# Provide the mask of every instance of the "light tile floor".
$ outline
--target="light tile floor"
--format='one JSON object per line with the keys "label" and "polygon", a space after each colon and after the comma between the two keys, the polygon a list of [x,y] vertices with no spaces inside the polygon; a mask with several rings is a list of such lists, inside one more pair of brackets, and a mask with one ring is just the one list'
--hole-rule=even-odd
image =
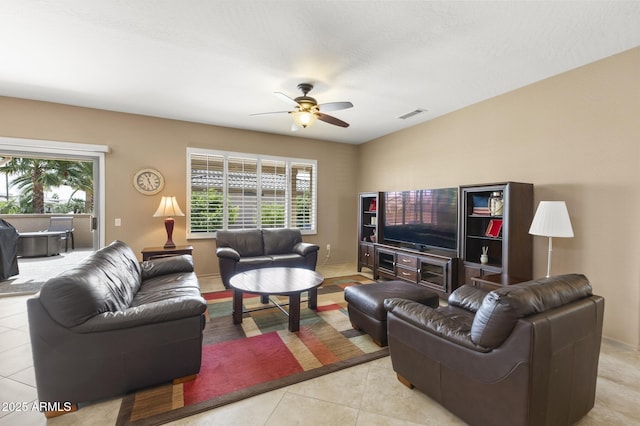
{"label": "light tile floor", "polygon": [[[175,425],[358,425],[455,425],[464,423],[419,391],[411,390],[397,382],[388,357],[264,394],[181,420],[171,423]],[[121,398],[115,398],[88,404],[76,412],[46,421],[41,413],[31,411],[19,412],[8,410],[10,403],[27,403],[28,408],[37,398],[32,362],[25,302],[28,296],[0,297],[0,405],[0,425],[115,425]],[[640,424],[640,352],[605,342],[601,352],[596,404],[589,414],[578,423],[582,426],[601,425],[623,425]],[[327,277],[356,273],[355,265],[322,265],[317,269]],[[221,288],[220,279],[213,277],[201,277],[203,291],[212,291]]]}
{"label": "light tile floor", "polygon": [[26,294],[30,293],[30,289],[38,290],[47,279],[75,265],[93,252],[91,249],[81,249],[71,250],[67,252],[62,252],[58,255],[48,257],[18,258],[19,274],[0,282],[0,297],[7,296],[13,296],[22,291]]}

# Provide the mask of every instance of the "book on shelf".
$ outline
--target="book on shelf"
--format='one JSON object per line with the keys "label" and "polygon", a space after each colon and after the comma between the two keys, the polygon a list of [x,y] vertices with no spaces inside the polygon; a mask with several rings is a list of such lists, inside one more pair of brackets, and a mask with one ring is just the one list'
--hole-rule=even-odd
{"label": "book on shelf", "polygon": [[493,219],[489,221],[489,223],[487,229],[485,233],[485,236],[490,237],[499,237],[501,230],[503,222],[503,220],[499,219]]}
{"label": "book on shelf", "polygon": [[483,215],[488,216],[490,215],[490,211],[489,207],[475,207],[474,205],[472,212],[472,214],[477,215]]}

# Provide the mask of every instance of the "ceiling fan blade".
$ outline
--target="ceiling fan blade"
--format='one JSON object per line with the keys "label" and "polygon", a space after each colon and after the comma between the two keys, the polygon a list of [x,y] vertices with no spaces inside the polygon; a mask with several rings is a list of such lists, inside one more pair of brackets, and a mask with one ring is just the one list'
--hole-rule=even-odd
{"label": "ceiling fan blade", "polygon": [[278,97],[289,104],[293,106],[299,106],[298,102],[297,102],[293,99],[287,95],[281,92],[274,92]]}
{"label": "ceiling fan blade", "polygon": [[349,124],[339,119],[329,115],[325,114],[319,112],[317,115],[319,120],[323,121],[330,124],[346,128],[347,127],[349,127]]}
{"label": "ceiling fan blade", "polygon": [[354,107],[352,106],[354,105],[350,102],[346,101],[347,102],[332,102],[320,104],[318,107],[319,107],[320,111],[333,111],[346,109]]}
{"label": "ceiling fan blade", "polygon": [[274,112],[269,112],[257,113],[249,114],[249,116],[265,115],[270,114],[288,113],[291,111],[272,111]]}

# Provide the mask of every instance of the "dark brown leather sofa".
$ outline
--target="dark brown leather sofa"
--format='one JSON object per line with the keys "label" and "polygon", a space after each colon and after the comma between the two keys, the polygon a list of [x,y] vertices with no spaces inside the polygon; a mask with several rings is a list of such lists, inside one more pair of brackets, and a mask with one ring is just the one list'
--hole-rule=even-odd
{"label": "dark brown leather sofa", "polygon": [[297,229],[252,229],[242,230],[216,231],[216,254],[218,258],[221,278],[226,289],[230,287],[229,280],[235,274],[249,270],[268,267],[296,267],[315,270],[317,262],[318,245],[302,242],[301,232]]}
{"label": "dark brown leather sofa", "polygon": [[388,336],[391,360],[399,379],[406,385],[419,389],[466,422],[473,425],[570,425],[583,417],[594,405],[604,306],[604,298],[592,294],[590,283],[584,275],[570,274],[532,281],[498,289],[492,292],[465,285],[450,295],[448,306],[435,309],[403,299],[387,299],[384,306],[388,311]]}
{"label": "dark brown leather sofa", "polygon": [[126,394],[126,392],[198,374],[201,363],[202,336],[206,303],[201,295],[191,256],[186,255],[152,260],[139,263],[133,251],[124,242],[117,241],[90,255],[81,264],[47,281],[39,293],[27,301],[28,319],[39,402],[73,404]]}

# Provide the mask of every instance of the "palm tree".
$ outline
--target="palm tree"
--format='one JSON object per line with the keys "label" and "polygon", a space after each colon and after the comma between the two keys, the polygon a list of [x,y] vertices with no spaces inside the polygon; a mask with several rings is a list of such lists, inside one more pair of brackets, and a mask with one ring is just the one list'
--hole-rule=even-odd
{"label": "palm tree", "polygon": [[10,185],[20,189],[21,195],[31,200],[31,213],[44,213],[45,209],[44,196],[45,191],[51,187],[60,186],[62,183],[62,177],[58,170],[60,160],[48,160],[32,158],[13,158],[0,168],[0,172],[7,174],[13,174],[17,176]]}
{"label": "palm tree", "polygon": [[62,184],[70,187],[74,190],[69,197],[67,206],[71,205],[73,197],[77,192],[82,191],[85,193],[85,206],[84,211],[88,213],[93,211],[93,197],[94,193],[93,178],[93,162],[87,161],[59,161],[59,170],[63,177]]}
{"label": "palm tree", "polygon": [[[16,176],[11,185],[17,187],[20,192],[20,209],[22,213],[45,213],[44,193],[51,188],[64,185],[71,187],[73,191],[66,208],[71,208],[73,195],[80,191],[85,192],[85,212],[93,212],[93,162],[86,161],[53,160],[29,158],[13,158],[0,167],[0,173],[9,174]],[[24,201],[28,202],[24,206]]]}

